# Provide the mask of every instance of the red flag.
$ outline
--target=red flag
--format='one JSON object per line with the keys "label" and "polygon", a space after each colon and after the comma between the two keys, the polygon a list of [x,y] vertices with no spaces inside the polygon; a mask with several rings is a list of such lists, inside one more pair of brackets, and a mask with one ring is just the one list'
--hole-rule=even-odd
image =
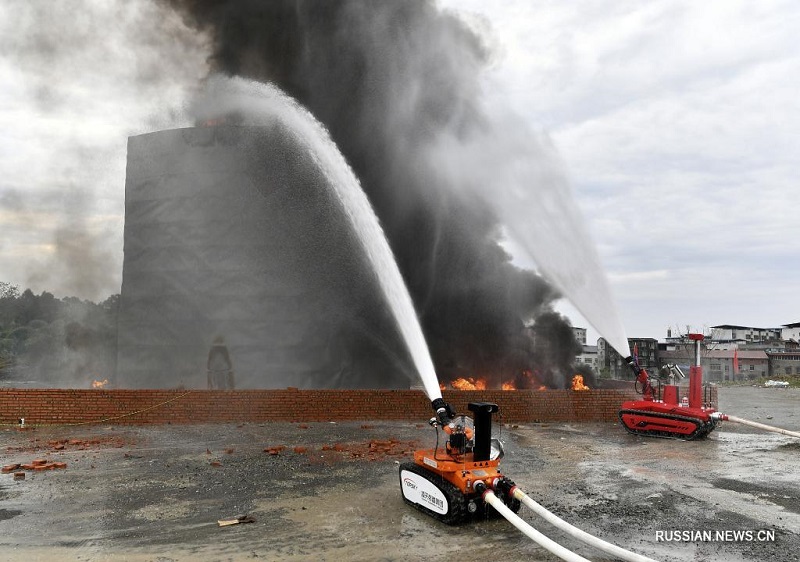
{"label": "red flag", "polygon": [[638,359],[638,343],[636,343],[635,342],[633,352],[634,362],[637,366],[639,362]]}
{"label": "red flag", "polygon": [[739,370],[738,352],[738,348],[734,350],[733,363],[733,368],[734,374],[738,374]]}

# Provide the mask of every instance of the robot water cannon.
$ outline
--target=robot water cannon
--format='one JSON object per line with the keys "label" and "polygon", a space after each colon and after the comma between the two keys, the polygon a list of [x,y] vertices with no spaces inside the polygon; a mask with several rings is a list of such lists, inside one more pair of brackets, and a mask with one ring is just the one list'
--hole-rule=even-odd
{"label": "robot water cannon", "polygon": [[[500,501],[515,514],[520,508],[520,501],[512,497],[510,481],[500,471],[499,465],[503,455],[502,442],[492,437],[492,415],[500,411],[497,404],[486,402],[470,402],[467,408],[473,417],[466,414],[458,414],[440,397],[431,402],[436,415],[430,422],[437,432],[436,448],[414,451],[414,462],[407,462],[400,465],[400,476],[401,490],[405,501],[419,510],[448,524],[460,524],[475,516],[485,516],[494,512],[477,489],[483,486],[492,487]],[[440,445],[440,428],[446,437],[444,447]]]}
{"label": "robot water cannon", "polygon": [[702,381],[703,373],[701,362],[700,345],[704,338],[702,334],[691,333],[687,336],[694,346],[694,365],[690,366],[688,396],[679,401],[678,397],[679,387],[673,383],[678,378],[685,378],[683,371],[676,365],[665,365],[660,371],[672,379],[672,384],[660,385],[655,393],[646,371],[630,356],[626,360],[636,376],[636,385],[642,384],[642,399],[624,402],[619,412],[619,419],[628,432],[638,435],[689,440],[705,437],[712,432],[720,421],[729,421],[793,437],[800,438],[800,433],[759,423],[718,412],[711,406],[706,398]]}
{"label": "robot water cannon", "polygon": [[[719,417],[711,415],[715,412],[704,398],[704,389],[702,383],[703,370],[700,361],[700,344],[705,337],[701,334],[688,334],[689,339],[693,342],[695,364],[690,368],[688,397],[679,401],[679,387],[674,384],[662,386],[659,382],[657,391],[654,389],[648,374],[632,357],[625,358],[636,376],[636,390],[642,394],[642,399],[624,402],[619,412],[619,419],[628,432],[639,435],[672,438],[688,440],[705,437],[716,427]],[[678,374],[683,373],[677,368]]]}
{"label": "robot water cannon", "polygon": [[[492,415],[499,411],[498,405],[490,402],[470,402],[467,408],[475,420],[464,414],[458,414],[441,397],[431,401],[436,416],[430,419],[430,425],[436,429],[436,448],[414,451],[414,462],[403,462],[399,468],[400,485],[404,501],[420,511],[452,526],[476,518],[500,515],[546,550],[569,562],[589,562],[588,560],[545,536],[516,514],[523,504],[572,537],[627,562],[656,562],[651,559],[626,550],[582,531],[548,511],[523,492],[513,481],[500,472],[499,464],[504,455],[501,441],[492,437]],[[439,446],[440,428],[447,437],[444,447]]]}

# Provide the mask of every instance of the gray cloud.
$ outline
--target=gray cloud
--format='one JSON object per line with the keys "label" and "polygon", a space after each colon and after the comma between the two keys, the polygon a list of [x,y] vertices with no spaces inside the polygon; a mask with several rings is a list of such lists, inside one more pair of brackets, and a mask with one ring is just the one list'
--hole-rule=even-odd
{"label": "gray cloud", "polygon": [[792,312],[800,306],[796,282],[800,260],[800,229],[792,210],[798,167],[794,138],[800,125],[800,102],[795,94],[800,83],[800,50],[795,39],[798,8],[790,2],[765,2],[754,4],[671,2],[637,2],[549,4],[537,1],[489,8],[479,2],[458,2],[459,7],[489,14],[507,50],[495,73],[515,94],[508,100],[531,121],[549,130],[567,166],[580,204],[597,242],[630,335],[664,337],[666,326],[734,323],[768,327],[797,321]]}
{"label": "gray cloud", "polygon": [[120,290],[125,156],[127,135],[160,126],[179,124],[179,113],[168,108],[180,105],[206,71],[205,36],[185,28],[176,15],[152,2],[98,3],[88,2],[49,2],[37,0],[3,2],[0,11],[0,118],[5,125],[0,133],[0,228],[5,242],[0,247],[0,278],[34,290],[98,300]]}

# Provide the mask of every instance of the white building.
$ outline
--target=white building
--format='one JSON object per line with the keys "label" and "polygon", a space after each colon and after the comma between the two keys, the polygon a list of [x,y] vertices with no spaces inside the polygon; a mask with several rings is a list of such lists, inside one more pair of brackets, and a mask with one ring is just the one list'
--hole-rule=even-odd
{"label": "white building", "polygon": [[781,339],[785,341],[793,340],[800,343],[800,322],[796,322],[798,323],[785,324],[782,326],[781,333]]}
{"label": "white building", "polygon": [[781,329],[775,328],[760,328],[730,325],[711,326],[711,340],[723,342],[741,341],[743,343],[765,342],[781,338]]}
{"label": "white building", "polygon": [[599,361],[598,350],[598,346],[587,345],[583,345],[581,354],[576,359],[576,363],[583,364],[590,366],[595,372],[599,372],[601,366]]}

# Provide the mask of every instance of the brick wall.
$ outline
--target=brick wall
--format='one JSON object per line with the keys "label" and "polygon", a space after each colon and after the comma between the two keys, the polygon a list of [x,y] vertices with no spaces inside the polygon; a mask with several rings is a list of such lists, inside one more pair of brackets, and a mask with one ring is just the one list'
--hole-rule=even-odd
{"label": "brick wall", "polygon": [[[427,397],[419,390],[309,390],[287,389],[225,391],[158,389],[145,390],[45,389],[0,389],[0,424],[16,424],[19,418],[25,418],[26,424],[35,425],[93,423],[139,424],[298,421],[400,420],[420,421],[429,419],[433,413]],[[444,391],[443,396],[458,412],[466,412],[467,402],[486,401],[498,403],[504,423],[575,421],[616,421],[620,403],[638,397],[631,388],[627,390],[604,389],[576,392],[569,390],[525,391]],[[717,404],[716,388],[712,387],[711,402]]]}

